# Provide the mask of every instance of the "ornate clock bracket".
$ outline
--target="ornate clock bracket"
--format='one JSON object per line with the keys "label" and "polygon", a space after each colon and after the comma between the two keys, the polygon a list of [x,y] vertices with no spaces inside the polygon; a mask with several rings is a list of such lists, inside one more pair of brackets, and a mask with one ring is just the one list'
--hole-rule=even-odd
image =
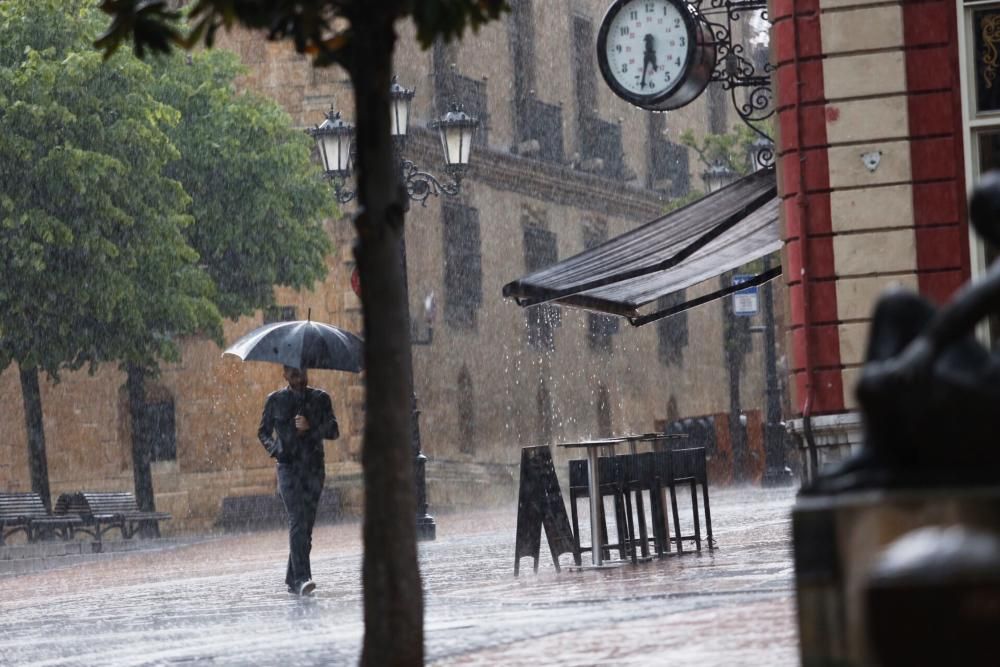
{"label": "ornate clock bracket", "polygon": [[716,65],[709,80],[729,92],[734,108],[742,121],[770,145],[754,153],[760,167],[769,166],[774,161],[773,138],[765,130],[764,122],[774,114],[772,75],[774,68],[768,61],[760,69],[747,54],[744,45],[733,41],[734,24],[741,22],[745,14],[760,11],[763,19],[767,22],[767,0],[687,0],[698,16],[708,27],[714,40],[717,56]]}

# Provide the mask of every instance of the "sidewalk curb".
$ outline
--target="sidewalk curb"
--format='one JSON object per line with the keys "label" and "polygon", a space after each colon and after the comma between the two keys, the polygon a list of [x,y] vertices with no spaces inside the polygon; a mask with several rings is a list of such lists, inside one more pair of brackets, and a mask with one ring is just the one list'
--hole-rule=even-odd
{"label": "sidewalk curb", "polygon": [[112,541],[82,541],[59,543],[46,543],[0,547],[0,578],[75,566],[75,565],[113,559],[142,552],[170,550],[219,539],[220,536],[201,536],[201,537],[177,539],[171,538],[146,539],[131,541],[118,540]]}

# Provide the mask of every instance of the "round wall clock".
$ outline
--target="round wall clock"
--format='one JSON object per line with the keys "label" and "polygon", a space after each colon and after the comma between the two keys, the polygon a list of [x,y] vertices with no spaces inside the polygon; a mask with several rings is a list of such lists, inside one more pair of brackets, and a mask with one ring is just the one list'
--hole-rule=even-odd
{"label": "round wall clock", "polygon": [[693,101],[706,88],[716,63],[716,48],[709,29],[684,0],[616,0],[609,8],[601,24],[597,39],[598,62],[603,76],[609,87],[620,97],[641,108],[657,111],[679,108]]}

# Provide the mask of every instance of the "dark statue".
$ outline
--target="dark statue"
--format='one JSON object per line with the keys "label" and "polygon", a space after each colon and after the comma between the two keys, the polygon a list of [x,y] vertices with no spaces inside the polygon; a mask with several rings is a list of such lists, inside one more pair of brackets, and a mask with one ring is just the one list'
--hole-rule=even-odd
{"label": "dark statue", "polygon": [[[896,289],[880,297],[872,320],[866,360],[857,390],[864,426],[863,449],[819,477],[803,493],[829,493],[856,489],[988,484],[1000,483],[1000,357],[984,347],[973,335],[977,324],[992,314],[1000,314],[1000,260],[996,260],[981,279],[965,284],[946,305],[939,308],[915,294]],[[1000,171],[990,171],[983,178],[971,197],[970,214],[973,227],[982,238],[1000,249]]]}

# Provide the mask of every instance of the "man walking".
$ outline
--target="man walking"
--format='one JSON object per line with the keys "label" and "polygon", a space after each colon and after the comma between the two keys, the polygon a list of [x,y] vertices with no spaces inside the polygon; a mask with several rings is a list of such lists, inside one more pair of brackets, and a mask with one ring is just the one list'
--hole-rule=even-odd
{"label": "man walking", "polygon": [[307,370],[284,366],[283,375],[289,386],[270,394],[266,400],[257,436],[272,458],[276,458],[279,493],[285,506],[288,519],[290,551],[286,575],[286,583],[291,594],[310,595],[316,586],[311,577],[310,558],[312,532],[325,478],[323,439],[338,439],[339,429],[330,398],[326,392],[308,386]]}

